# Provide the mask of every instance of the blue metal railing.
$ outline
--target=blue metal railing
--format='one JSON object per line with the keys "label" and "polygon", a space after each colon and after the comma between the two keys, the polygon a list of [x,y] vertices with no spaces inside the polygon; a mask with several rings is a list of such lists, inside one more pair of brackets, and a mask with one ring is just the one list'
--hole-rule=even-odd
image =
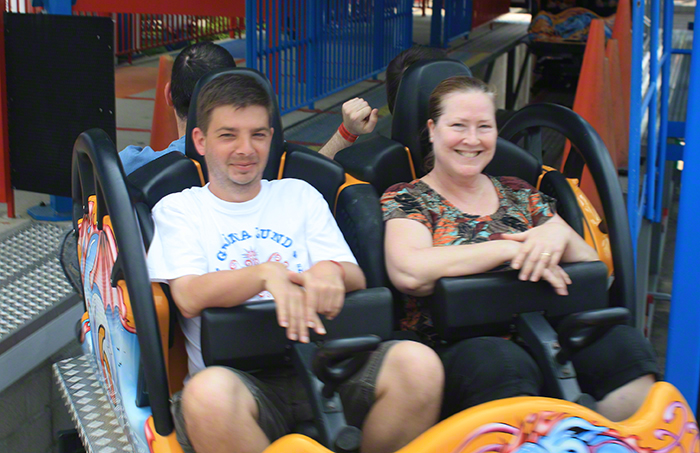
{"label": "blue metal railing", "polygon": [[[433,0],[432,9],[433,13],[431,21],[431,36],[430,45],[434,47],[446,47],[449,42],[460,37],[468,35],[472,28],[472,17],[473,9],[472,0]],[[442,13],[443,4],[445,11],[445,16],[443,22]]]}
{"label": "blue metal railing", "polygon": [[[700,220],[700,212],[697,208],[697,198],[700,191],[700,130],[697,126],[700,122],[700,87],[697,83],[700,77],[700,57],[697,53],[695,45],[700,39],[700,30],[696,27],[693,32],[693,49],[691,53],[690,80],[687,101],[686,126],[682,123],[670,124],[669,128],[678,130],[685,138],[685,145],[681,155],[684,161],[681,184],[681,190],[676,241],[672,301],[669,319],[669,330],[666,366],[666,378],[680,390],[695,413],[700,405],[698,401],[700,397],[700,335],[698,335],[698,323],[700,319],[700,305],[698,301],[697,283],[700,278],[700,267],[697,259],[700,254],[700,241],[698,240],[697,227]],[[694,19],[696,24],[700,21],[700,11],[696,6]]]}
{"label": "blue metal railing", "polygon": [[280,109],[283,114],[305,106],[312,106],[313,102],[356,83],[376,75],[384,69],[392,58],[412,44],[412,0],[246,0],[247,45],[246,54],[247,65],[256,69],[267,75],[278,96]]}
{"label": "blue metal railing", "polygon": [[[627,207],[636,260],[637,252],[637,242],[644,218],[654,222],[661,222],[665,166],[667,156],[668,118],[671,55],[672,51],[673,1],[664,0],[663,23],[663,35],[660,40],[659,34],[661,13],[660,0],[652,0],[648,3],[650,15],[649,40],[649,81],[647,86],[643,87],[644,29],[644,17],[648,2],[642,1],[632,3],[632,57],[629,147],[628,188]],[[642,117],[648,114],[647,135],[646,172],[641,174]],[[664,52],[659,56],[660,49]]]}

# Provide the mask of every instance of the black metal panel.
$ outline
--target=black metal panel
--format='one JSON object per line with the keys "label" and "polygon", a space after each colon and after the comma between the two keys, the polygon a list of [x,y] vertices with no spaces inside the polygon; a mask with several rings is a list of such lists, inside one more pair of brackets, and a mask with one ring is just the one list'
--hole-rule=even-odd
{"label": "black metal panel", "polygon": [[113,24],[110,18],[32,14],[17,14],[5,13],[5,40],[11,175],[12,185],[18,189],[64,196],[71,196],[71,163],[73,144],[80,133],[91,128],[101,128],[116,142],[113,42]]}

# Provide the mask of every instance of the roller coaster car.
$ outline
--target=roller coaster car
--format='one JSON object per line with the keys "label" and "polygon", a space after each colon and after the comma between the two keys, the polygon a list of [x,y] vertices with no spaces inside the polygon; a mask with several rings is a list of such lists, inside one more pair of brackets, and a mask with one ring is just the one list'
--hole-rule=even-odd
{"label": "roller coaster car", "polygon": [[[207,169],[188,141],[188,158],[178,153],[170,153],[125,177],[114,145],[102,130],[89,130],[76,139],[73,158],[73,188],[74,216],[86,311],[82,324],[84,350],[92,356],[112,407],[135,451],[180,452],[169,411],[169,396],[180,389],[187,370],[184,340],[175,318],[176,308],[168,296],[168,285],[150,284],[144,257],[154,231],[149,211],[163,195],[204,183]],[[339,164],[306,149],[284,143],[279,114],[272,116],[275,133],[265,178],[296,177],[309,181],[324,195],[367,278],[369,289],[348,295],[342,315],[327,327],[329,340],[372,334],[376,337],[330,341],[316,354],[316,346],[290,344],[276,323],[273,303],[257,303],[229,309],[206,309],[202,316],[202,351],[206,365],[225,364],[245,369],[273,366],[292,358],[306,385],[316,419],[315,430],[300,426],[300,431],[312,434],[317,440],[297,433],[283,437],[267,448],[271,452],[351,450],[357,446],[357,433],[346,427],[332,389],[351,369],[333,366],[354,361],[353,351],[367,349],[392,335],[392,294],[387,290],[381,243],[383,230],[375,182],[366,185],[347,175]],[[585,407],[556,398],[512,398],[475,407],[438,424],[401,451],[509,451],[524,448],[549,450],[614,448],[669,452],[676,448],[695,449],[698,436],[694,419],[681,395],[670,384],[658,383],[639,413],[623,424],[612,423]],[[607,269],[598,263],[573,264],[568,270],[574,281],[591,281],[587,287],[572,291],[565,311],[546,285],[529,285],[531,300],[514,301],[516,309],[506,304],[496,310],[486,295],[481,302],[490,304],[473,317],[445,298],[442,331],[446,339],[504,330],[513,323],[512,313],[533,312],[519,317],[517,323],[533,332],[534,342],[542,346],[533,350],[548,374],[550,394],[577,401],[581,398],[565,354],[555,348],[556,333],[548,326],[540,327],[541,311],[557,321],[569,313],[606,306]],[[612,322],[620,322],[625,312],[591,312],[561,321],[559,339],[566,352],[581,346]],[[479,293],[490,294],[512,277],[505,274],[489,285],[492,276],[475,276],[462,279],[442,279],[439,288],[466,285],[473,295],[475,281]],[[273,93],[265,78],[251,69],[234,70],[252,76]],[[217,72],[200,81],[195,91],[216,76]],[[576,297],[585,291],[601,297]],[[355,439],[346,446],[338,442],[348,437]],[[196,117],[191,110],[189,132]],[[362,315],[363,323],[350,322]],[[255,328],[255,339],[246,333]],[[407,152],[399,145],[404,160]]]}
{"label": "roller coaster car", "polygon": [[[74,225],[78,233],[78,251],[86,309],[82,324],[83,348],[93,355],[111,404],[136,451],[179,451],[169,410],[169,396],[181,388],[187,369],[183,337],[176,320],[177,309],[170,298],[167,285],[150,284],[144,254],[153,238],[154,226],[149,210],[165,195],[205,183],[207,176],[206,164],[193,148],[191,132],[196,122],[196,100],[199,88],[229,70],[212,73],[201,80],[193,95],[186,155],[170,152],[126,177],[113,144],[102,130],[91,130],[81,134],[74,147],[73,170]],[[347,294],[342,314],[326,326],[329,333],[320,339],[312,334],[314,342],[325,341],[321,346],[290,343],[277,325],[274,304],[270,302],[255,303],[228,309],[209,309],[202,313],[202,354],[206,365],[226,365],[245,370],[259,369],[293,362],[307,387],[317,426],[298,426],[299,431],[310,433],[323,444],[335,448],[339,441],[343,449],[353,451],[359,448],[359,430],[345,425],[341,403],[334,391],[338,384],[359,369],[367,355],[358,353],[374,349],[380,340],[392,338],[392,296],[388,289],[380,287],[370,279],[370,289]],[[272,121],[274,129],[269,164],[265,170],[265,178],[292,177],[307,180],[321,192],[331,208],[344,216],[338,222],[344,230],[356,236],[381,230],[381,224],[355,226],[357,213],[371,212],[376,207],[376,195],[370,186],[346,184],[344,171],[340,165],[312,151],[284,143],[278,110],[275,103]],[[357,237],[351,239],[354,253],[367,269],[380,268],[372,264]],[[268,81],[256,71],[240,68],[232,71],[254,78],[275,98]]]}
{"label": "roller coaster car", "polygon": [[[537,104],[526,107],[512,115],[501,130],[494,158],[484,171],[495,176],[517,176],[557,199],[557,212],[597,251],[603,263],[581,263],[564,265],[574,281],[566,304],[562,304],[544,282],[537,285],[520,284],[515,271],[439,280],[432,298],[432,308],[437,331],[443,339],[451,340],[478,335],[507,333],[507,326],[513,324],[511,317],[520,313],[541,311],[556,325],[566,315],[589,309],[599,309],[610,306],[627,308],[633,315],[635,309],[633,255],[624,202],[617,177],[603,142],[590,125],[569,109],[551,104]],[[397,93],[392,126],[392,139],[376,137],[339,152],[335,158],[352,178],[369,183],[379,194],[395,183],[408,181],[423,176],[423,163],[430,148],[426,127],[429,97],[433,89],[446,77],[472,74],[460,61],[446,59],[418,62],[405,71]],[[578,152],[572,152],[565,166],[566,176],[542,165],[542,128],[551,128],[566,136]],[[577,186],[585,164],[589,166],[602,195],[606,221],[604,222]],[[609,290],[602,273],[614,278]],[[552,396],[562,396],[561,392],[552,389]],[[391,288],[391,283],[385,279],[382,284]],[[512,294],[519,294],[518,300],[513,300]],[[517,145],[522,141],[526,150]],[[381,250],[381,242],[374,245]],[[469,304],[462,303],[468,296]]]}
{"label": "roller coaster car", "polygon": [[[628,313],[634,320],[635,300],[633,253],[625,206],[616,172],[603,142],[591,126],[571,110],[553,104],[539,104],[526,107],[513,115],[501,129],[494,158],[484,172],[497,176],[517,176],[557,199],[557,212],[597,251],[602,262],[564,264],[574,283],[564,303],[543,281],[536,285],[519,283],[516,271],[440,279],[429,301],[436,330],[442,339],[449,341],[481,335],[503,335],[514,331],[519,339],[526,344],[545,375],[544,395],[563,399],[593,408],[594,404],[589,396],[581,394],[574,378],[575,372],[565,361],[570,352],[591,343],[615,323],[629,322]],[[429,147],[426,125],[429,95],[439,82],[450,76],[471,74],[468,68],[455,60],[434,60],[415,63],[404,74],[397,94],[392,126],[392,140],[377,136],[340,152],[334,157],[354,179],[370,183],[380,194],[393,184],[412,180],[423,175],[422,166]],[[574,149],[565,165],[564,174],[542,165],[542,128],[550,128],[566,136]],[[578,187],[584,166],[588,167],[601,194],[604,221]],[[675,401],[666,401],[655,391],[648,397],[664,407],[677,407]],[[643,412],[655,406],[648,402],[634,417],[659,416]],[[516,419],[525,420],[534,413],[521,413]],[[603,419],[597,414],[591,422]],[[382,284],[392,287],[386,278]],[[480,448],[473,445],[464,451]],[[465,412],[476,414],[476,408]],[[381,250],[381,241],[374,248]]]}

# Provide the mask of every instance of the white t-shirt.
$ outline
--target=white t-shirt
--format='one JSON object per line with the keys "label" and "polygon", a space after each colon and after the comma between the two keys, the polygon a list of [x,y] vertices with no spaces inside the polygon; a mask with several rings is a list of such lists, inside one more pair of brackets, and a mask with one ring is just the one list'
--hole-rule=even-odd
{"label": "white t-shirt", "polygon": [[[152,211],[155,227],[154,237],[148,253],[148,269],[151,281],[164,282],[187,275],[199,275],[225,269],[237,269],[272,261],[282,262],[294,272],[304,272],[317,262],[325,260],[356,262],[323,197],[313,186],[301,180],[285,179],[272,181],[261,180],[261,192],[252,200],[241,203],[226,202],[213,195],[207,186],[188,189],[165,197],[156,204]],[[201,320],[197,317],[189,319],[181,318],[180,323],[185,334],[190,376],[204,368],[200,342]],[[271,299],[270,293],[265,291],[248,300],[253,301]]]}

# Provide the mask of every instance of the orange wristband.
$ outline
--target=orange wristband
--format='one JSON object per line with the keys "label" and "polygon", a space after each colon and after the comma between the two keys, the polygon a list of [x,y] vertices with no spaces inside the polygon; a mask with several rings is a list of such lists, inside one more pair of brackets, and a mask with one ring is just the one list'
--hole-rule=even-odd
{"label": "orange wristband", "polygon": [[340,267],[343,281],[345,280],[346,274],[344,267],[338,262],[334,260],[327,260],[330,262],[335,264]]}
{"label": "orange wristband", "polygon": [[357,140],[358,136],[350,133],[344,125],[342,122],[338,129],[338,131],[343,138],[345,140],[349,142],[353,143]]}

